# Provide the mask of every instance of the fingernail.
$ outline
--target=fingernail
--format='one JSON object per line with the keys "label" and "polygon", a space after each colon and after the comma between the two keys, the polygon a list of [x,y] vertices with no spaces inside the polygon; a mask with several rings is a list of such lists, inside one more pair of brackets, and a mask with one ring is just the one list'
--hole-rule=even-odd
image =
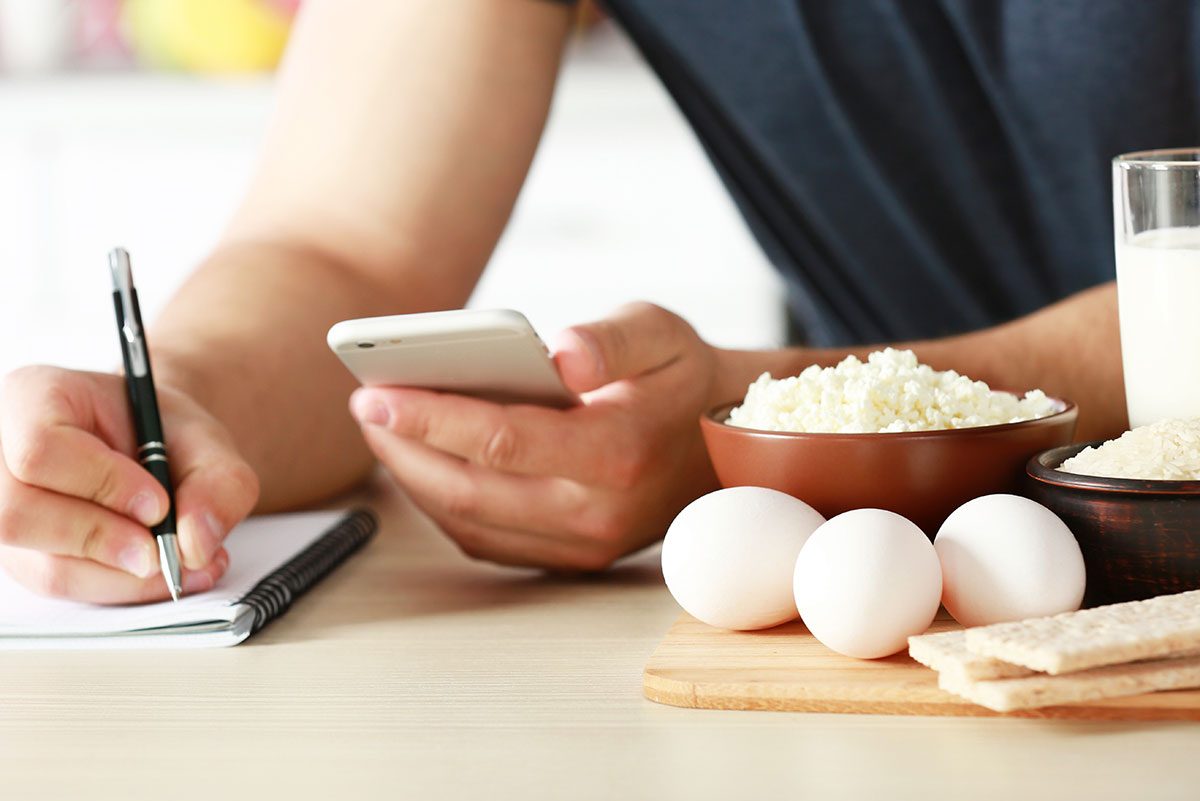
{"label": "fingernail", "polygon": [[193,558],[187,561],[187,566],[193,569],[198,569],[208,564],[213,557],[222,546],[224,531],[219,521],[209,510],[187,516],[182,526],[190,543],[189,549]]}
{"label": "fingernail", "polygon": [[390,413],[387,407],[381,402],[374,400],[367,399],[362,401],[356,401],[354,407],[354,413],[358,421],[362,424],[369,424],[385,426],[390,422]]}
{"label": "fingernail", "polygon": [[121,550],[118,556],[118,562],[122,569],[138,577],[148,577],[154,571],[153,556],[150,548],[145,545],[130,545]]}
{"label": "fingernail", "polygon": [[147,526],[151,526],[159,522],[163,516],[157,499],[151,492],[138,492],[131,500],[128,506],[128,512],[130,516]]}
{"label": "fingernail", "polygon": [[225,533],[220,523],[212,512],[206,510],[200,517],[201,546],[207,560],[211,559],[221,547]]}
{"label": "fingernail", "polygon": [[190,571],[185,573],[182,579],[183,590],[185,594],[192,594],[205,592],[213,588],[215,581],[208,571]]}
{"label": "fingernail", "polygon": [[592,333],[576,329],[571,331],[578,341],[583,345],[584,349],[591,360],[594,369],[598,375],[603,375],[606,368],[602,352],[595,337]]}

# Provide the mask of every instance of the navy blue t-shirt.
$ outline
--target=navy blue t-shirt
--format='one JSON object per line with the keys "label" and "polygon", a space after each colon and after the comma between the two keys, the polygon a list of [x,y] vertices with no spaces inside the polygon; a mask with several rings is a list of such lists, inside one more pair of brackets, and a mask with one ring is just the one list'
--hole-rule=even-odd
{"label": "navy blue t-shirt", "polygon": [[1188,0],[692,0],[607,0],[605,5],[642,51],[688,118],[772,263],[788,279],[790,313],[804,339],[815,344],[847,344],[940,336],[998,324],[1113,277],[1110,159],[1118,153],[1145,148],[1197,145],[1200,92],[1200,4]]}

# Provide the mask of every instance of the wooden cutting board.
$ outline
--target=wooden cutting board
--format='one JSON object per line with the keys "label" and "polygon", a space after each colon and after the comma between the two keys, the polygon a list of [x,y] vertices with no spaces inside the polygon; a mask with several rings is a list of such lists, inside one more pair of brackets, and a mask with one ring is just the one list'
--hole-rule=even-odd
{"label": "wooden cutting board", "polygon": [[[659,703],[690,708],[912,715],[1028,717],[1109,720],[1200,720],[1200,690],[1154,693],[1075,705],[1056,706],[1013,713],[997,713],[937,689],[936,673],[908,658],[906,653],[878,660],[860,660],[835,654],[816,640],[799,621],[761,632],[730,632],[712,628],[685,614],[677,620],[647,662],[643,678],[644,696]],[[950,618],[938,618],[931,632],[958,627]]]}

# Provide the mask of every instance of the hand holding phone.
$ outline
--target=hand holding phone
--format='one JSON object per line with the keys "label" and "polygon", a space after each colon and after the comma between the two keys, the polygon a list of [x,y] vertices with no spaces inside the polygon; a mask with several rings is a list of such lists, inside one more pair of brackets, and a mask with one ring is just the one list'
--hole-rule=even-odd
{"label": "hand holding phone", "polygon": [[[658,538],[684,503],[716,486],[697,424],[701,412],[723,398],[717,379],[718,355],[681,318],[651,304],[630,304],[601,321],[573,326],[560,337],[555,361],[571,390],[587,394],[588,403],[565,411],[525,403],[502,405],[463,395],[399,387],[359,388],[349,404],[367,445],[412,501],[470,556],[506,564],[573,570],[596,570]],[[539,348],[537,364],[552,366]]]}

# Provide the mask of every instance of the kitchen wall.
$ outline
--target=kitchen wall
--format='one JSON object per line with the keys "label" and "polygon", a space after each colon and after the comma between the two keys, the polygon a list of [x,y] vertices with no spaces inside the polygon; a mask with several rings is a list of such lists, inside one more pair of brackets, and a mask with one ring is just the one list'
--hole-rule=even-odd
{"label": "kitchen wall", "polygon": [[[269,108],[272,88],[270,78],[219,80],[167,74],[123,73],[0,79],[0,371],[34,361],[104,369],[118,361],[104,253],[118,243],[131,249],[146,313],[152,317],[194,264],[214,244],[247,179]],[[783,340],[781,288],[742,224],[701,151],[662,89],[619,37],[610,30],[574,48],[564,74],[546,137],[512,222],[471,305],[521,308],[546,336],[571,323],[599,316],[626,300],[645,297],[687,316],[707,339],[723,345],[755,347]]]}

